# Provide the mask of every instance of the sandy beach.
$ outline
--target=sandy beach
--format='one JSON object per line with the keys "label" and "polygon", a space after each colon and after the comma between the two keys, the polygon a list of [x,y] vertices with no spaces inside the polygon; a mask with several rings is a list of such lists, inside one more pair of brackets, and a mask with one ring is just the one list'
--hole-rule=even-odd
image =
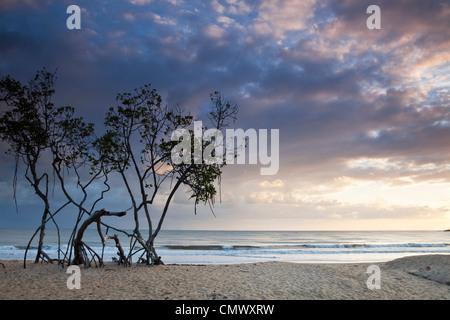
{"label": "sandy beach", "polygon": [[414,300],[450,300],[450,255],[427,255],[402,258],[388,262],[375,264],[380,268],[380,289],[368,290],[367,283],[370,274],[366,273],[370,264],[347,263],[339,264],[308,264],[276,262],[218,265],[172,265],[123,267],[111,262],[100,268],[92,267],[88,269],[80,268],[80,289],[68,289],[67,281],[71,274],[56,264],[28,264],[25,270],[21,261],[2,261],[5,267],[0,266],[0,299],[25,300],[43,299],[52,300],[85,300],[127,299],[172,300],[309,300],[329,299],[336,300]]}

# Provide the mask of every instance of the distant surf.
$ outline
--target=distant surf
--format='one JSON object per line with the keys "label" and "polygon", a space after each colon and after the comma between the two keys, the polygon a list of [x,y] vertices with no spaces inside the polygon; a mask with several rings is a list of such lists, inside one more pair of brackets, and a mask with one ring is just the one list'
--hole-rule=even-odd
{"label": "distant surf", "polygon": [[[366,262],[387,261],[406,256],[428,254],[450,254],[450,234],[440,231],[189,231],[163,230],[157,238],[156,247],[157,252],[165,263],[187,263],[200,264],[223,263],[242,263],[266,261],[305,262],[321,262],[325,263],[342,262]],[[0,260],[23,260],[26,245],[33,230],[25,229],[0,229]],[[67,240],[71,230],[66,230],[61,233],[60,251],[58,253],[58,242],[55,232],[48,231],[44,251],[53,258],[59,258],[67,249]],[[85,241],[99,253],[103,252],[106,262],[116,256],[117,249],[112,241],[103,247],[95,230],[86,230]],[[37,245],[33,244],[29,249],[28,258],[33,259]],[[125,237],[122,242],[124,244],[128,242]],[[125,244],[124,249],[127,254],[127,248]]]}

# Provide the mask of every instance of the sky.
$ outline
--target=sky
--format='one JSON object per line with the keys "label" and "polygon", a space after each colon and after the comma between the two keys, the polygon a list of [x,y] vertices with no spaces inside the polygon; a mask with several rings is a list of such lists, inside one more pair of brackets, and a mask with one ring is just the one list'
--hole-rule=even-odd
{"label": "sky", "polygon": [[[49,71],[57,70],[55,105],[73,105],[77,114],[101,126],[107,109],[116,104],[115,95],[151,83],[169,106],[181,105],[199,119],[204,121],[210,93],[217,90],[239,104],[239,116],[234,128],[279,129],[279,171],[274,175],[260,175],[261,165],[230,165],[223,169],[221,200],[217,199],[213,215],[208,207],[200,206],[194,215],[194,203],[183,189],[177,193],[163,227],[169,229],[250,230],[442,230],[450,227],[450,2],[434,0],[323,0],[222,0],[200,1],[176,0],[68,1],[7,0],[0,2],[0,77],[9,75],[26,83],[43,66]],[[0,152],[0,227],[38,227],[43,207],[25,180],[19,179],[17,191],[18,214],[14,204],[12,186],[15,159]],[[125,210],[130,204],[119,178],[111,178],[113,190],[101,206],[113,211]],[[80,6],[81,29],[68,29],[66,23],[70,15],[66,11],[69,5]],[[366,22],[372,15],[366,11],[371,4],[380,7],[381,29],[369,29]],[[126,227],[133,227],[131,215],[121,218],[111,218],[111,223]],[[61,226],[70,226],[69,214],[58,217]],[[155,204],[155,216],[160,212],[162,201]]]}

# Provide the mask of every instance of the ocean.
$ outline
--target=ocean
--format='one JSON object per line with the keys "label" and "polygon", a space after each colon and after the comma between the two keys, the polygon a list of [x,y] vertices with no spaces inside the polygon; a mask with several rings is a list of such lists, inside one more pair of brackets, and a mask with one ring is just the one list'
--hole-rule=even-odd
{"label": "ocean", "polygon": [[[162,230],[156,240],[155,248],[165,264],[220,264],[247,263],[269,261],[278,261],[302,263],[332,263],[365,262],[381,262],[412,255],[435,254],[450,254],[450,232],[436,231],[192,231]],[[23,260],[25,248],[34,230],[28,229],[0,229],[0,260]],[[58,240],[55,230],[47,230],[44,250],[51,258],[57,258],[57,248]],[[84,242],[101,254],[102,246],[95,229],[88,229],[85,234]],[[116,250],[113,240],[109,240],[104,251],[104,261],[111,261],[112,257],[116,257]],[[61,230],[61,244],[64,251],[71,230]],[[118,233],[126,255],[128,252],[129,240],[125,235]],[[34,240],[32,248],[29,252],[27,258],[34,259],[36,244]]]}

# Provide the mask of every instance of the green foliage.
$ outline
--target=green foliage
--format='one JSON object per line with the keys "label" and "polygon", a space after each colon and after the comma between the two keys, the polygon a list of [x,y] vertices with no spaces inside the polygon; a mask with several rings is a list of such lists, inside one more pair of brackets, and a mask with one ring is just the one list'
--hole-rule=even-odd
{"label": "green foliage", "polygon": [[56,73],[51,73],[42,68],[26,86],[8,76],[0,80],[0,100],[6,104],[6,110],[0,119],[0,135],[3,141],[7,142],[9,146],[8,153],[22,157],[26,164],[37,161],[43,151],[50,148],[55,158],[65,161],[65,165],[75,164],[80,157],[89,157],[90,145],[88,138],[93,135],[94,127],[92,123],[86,124],[81,117],[74,118],[74,108],[68,106],[55,108],[51,100],[54,93],[54,85],[56,78]]}
{"label": "green foliage", "polygon": [[51,73],[47,72],[43,69],[37,73],[28,85],[24,85],[8,76],[0,80],[0,100],[6,104],[7,109],[0,119],[0,133],[2,140],[7,141],[10,147],[8,152],[22,156],[29,161],[33,159],[38,158],[42,150],[50,146],[50,136],[49,129],[52,124],[53,109],[54,107],[51,98],[54,93],[53,87],[55,75]]}

